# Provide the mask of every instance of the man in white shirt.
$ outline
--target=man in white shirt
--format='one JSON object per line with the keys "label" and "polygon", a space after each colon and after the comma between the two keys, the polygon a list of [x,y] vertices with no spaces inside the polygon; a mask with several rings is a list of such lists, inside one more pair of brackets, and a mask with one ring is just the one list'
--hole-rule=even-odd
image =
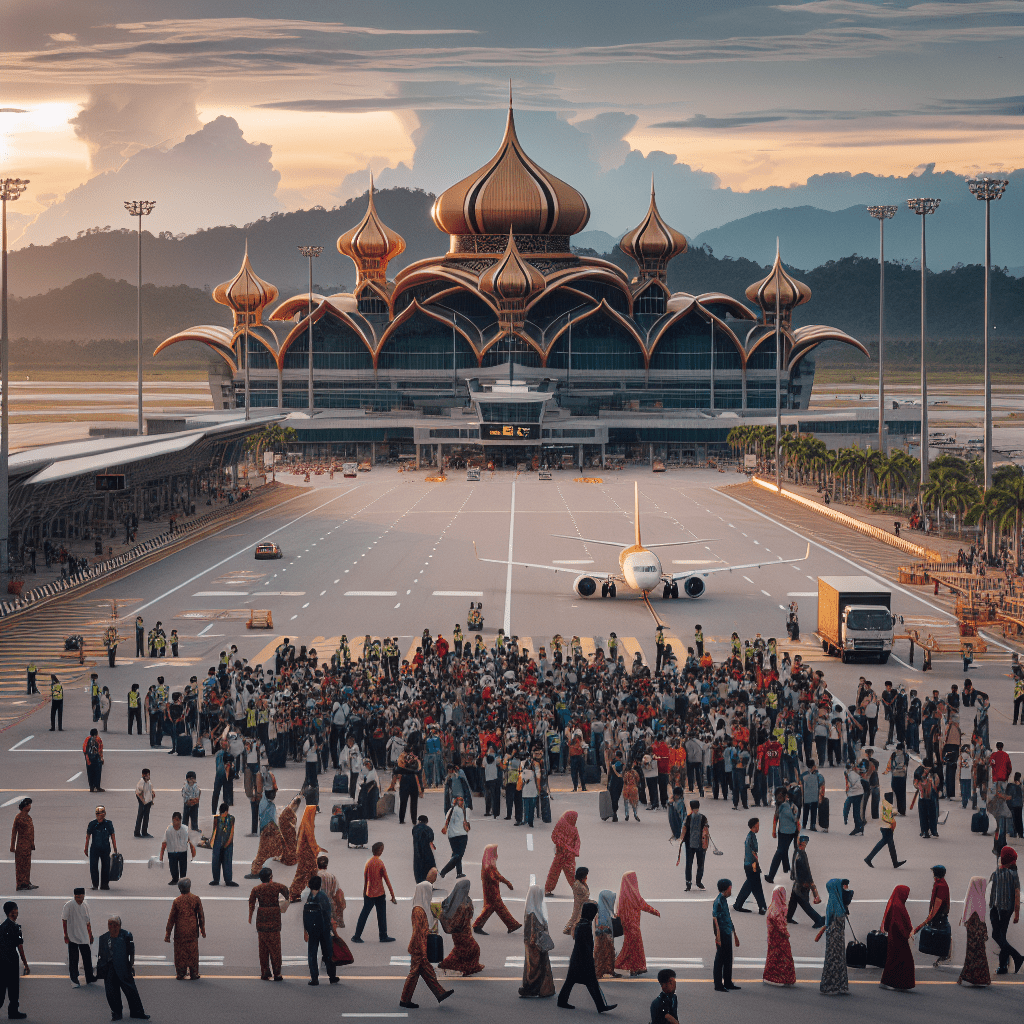
{"label": "man in white shirt", "polygon": [[62,913],[64,940],[68,948],[70,978],[73,986],[79,989],[79,957],[81,956],[87,984],[92,984],[97,980],[93,968],[91,953],[91,945],[93,938],[89,909],[85,899],[85,887],[74,888],[74,899],[64,905]]}
{"label": "man in white shirt", "polygon": [[167,852],[171,875],[170,885],[176,885],[179,878],[187,877],[188,852],[190,849],[193,859],[196,854],[196,848],[190,841],[188,828],[183,826],[181,812],[175,811],[172,816],[172,823],[166,830],[164,840],[161,846],[160,859],[162,863],[165,851]]}
{"label": "man in white shirt", "polygon": [[150,780],[151,774],[150,769],[143,769],[140,780],[137,784],[135,792],[138,804],[138,811],[134,834],[135,838],[153,838],[148,832],[150,812],[155,798],[153,788]]}

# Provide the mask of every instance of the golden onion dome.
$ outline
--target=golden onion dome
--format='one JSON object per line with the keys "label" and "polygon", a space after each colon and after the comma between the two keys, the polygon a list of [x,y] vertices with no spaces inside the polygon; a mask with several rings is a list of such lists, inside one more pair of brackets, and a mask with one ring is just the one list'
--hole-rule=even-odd
{"label": "golden onion dome", "polygon": [[545,280],[542,274],[522,257],[516,245],[513,231],[510,228],[507,246],[503,254],[479,279],[480,290],[507,303],[524,303],[545,288]]}
{"label": "golden onion dome", "polygon": [[688,244],[685,236],[668,225],[661,216],[656,204],[654,185],[652,180],[650,204],[646,215],[640,225],[625,234],[619,242],[620,250],[635,261],[643,274],[645,270],[661,270],[673,257],[687,252]]}
{"label": "golden onion dome", "polygon": [[278,290],[275,286],[262,280],[253,270],[249,260],[246,242],[245,254],[242,265],[239,271],[231,281],[220,284],[214,289],[213,297],[216,302],[228,306],[236,313],[252,312],[261,310],[278,297]]}
{"label": "golden onion dome", "polygon": [[362,276],[383,278],[388,261],[405,251],[406,244],[402,236],[385,225],[375,210],[373,181],[371,177],[367,210],[360,223],[337,239],[337,248],[340,253],[351,258]]}
{"label": "golden onion dome", "polygon": [[805,284],[790,276],[783,268],[777,242],[777,252],[772,269],[765,278],[752,284],[746,289],[745,294],[748,299],[757,303],[765,313],[773,314],[776,307],[776,296],[781,312],[787,312],[798,306],[807,302],[811,297],[811,289]]}
{"label": "golden onion dome", "polygon": [[578,191],[537,165],[525,152],[516,135],[513,112],[510,105],[504,137],[496,155],[480,169],[448,189],[437,198],[432,209],[432,217],[437,227],[450,235],[503,234],[510,228],[516,235],[571,235],[583,230],[589,219],[590,209],[585,199]]}

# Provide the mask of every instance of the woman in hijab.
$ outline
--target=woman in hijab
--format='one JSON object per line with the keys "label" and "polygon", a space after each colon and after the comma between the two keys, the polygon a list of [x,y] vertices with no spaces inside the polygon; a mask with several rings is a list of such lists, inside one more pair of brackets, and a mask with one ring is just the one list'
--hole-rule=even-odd
{"label": "woman in hijab", "polygon": [[445,990],[438,980],[433,967],[428,960],[428,936],[431,930],[430,924],[432,917],[430,906],[432,891],[432,883],[425,881],[417,884],[414,896],[411,914],[412,934],[408,947],[410,958],[410,970],[402,990],[400,1005],[404,1008],[413,1009],[419,1007],[412,1000],[418,981],[422,977],[439,1003],[449,997],[455,990]]}
{"label": "woman in hijab", "polygon": [[593,902],[586,902],[582,908],[580,919],[574,930],[574,945],[565,980],[558,996],[557,1005],[562,1008],[575,1009],[568,1001],[573,988],[577,984],[585,985],[593,999],[598,1013],[614,1009],[617,1004],[607,1004],[599,985],[595,965],[593,923],[598,911],[598,905]]}
{"label": "woman in hijab", "polygon": [[457,880],[451,894],[443,901],[440,921],[442,929],[453,937],[453,947],[451,952],[438,966],[447,971],[458,971],[465,977],[478,973],[484,969],[480,961],[480,946],[473,937],[472,928],[474,905],[469,893],[470,881],[466,878]]}
{"label": "woman in hijab", "polygon": [[317,811],[315,803],[306,806],[298,829],[296,849],[296,868],[294,877],[290,887],[290,902],[299,902],[311,876],[316,873],[317,859],[321,852],[315,836],[315,818]]}
{"label": "woman in hijab", "polygon": [[359,779],[358,802],[363,819],[375,819],[377,805],[380,793],[379,777],[370,758],[365,758]]}
{"label": "woman in hijab", "polygon": [[601,890],[598,899],[598,912],[595,933],[594,952],[596,973],[599,979],[606,977],[622,977],[615,969],[614,924],[614,913],[615,893],[610,890]]}
{"label": "woman in hijab", "polygon": [[952,956],[951,930],[948,919],[950,904],[950,894],[948,885],[945,880],[946,870],[945,866],[936,864],[932,868],[934,882],[929,902],[929,911],[925,920],[913,929],[912,936],[927,926],[942,937],[944,941],[945,955],[936,958],[933,966],[938,967],[944,962],[948,962]]}
{"label": "woman in hijab", "polygon": [[570,918],[563,930],[564,935],[574,935],[576,926],[579,921],[582,908],[591,896],[587,882],[589,869],[585,867],[578,867],[575,872],[575,879],[572,886],[574,901],[572,913]]}
{"label": "woman in hijab", "polygon": [[911,891],[908,886],[900,885],[894,888],[883,915],[881,930],[888,934],[886,962],[880,981],[881,987],[892,990],[909,990],[915,987],[915,976],[913,952],[910,945],[912,925],[905,905]]}
{"label": "woman in hijab", "polygon": [[35,889],[39,887],[31,883],[31,865],[32,853],[35,849],[34,838],[34,824],[30,814],[33,799],[26,797],[18,804],[18,812],[13,823],[10,849],[15,855],[16,886],[19,891]]}
{"label": "woman in hijab", "polygon": [[967,933],[967,946],[962,970],[957,980],[958,984],[970,987],[988,987],[992,983],[986,948],[988,936],[986,921],[986,880],[980,876],[973,876],[970,881],[964,901],[964,908],[961,923],[965,925]]}
{"label": "woman in hijab", "polygon": [[550,950],[554,948],[554,943],[550,936],[542,890],[538,885],[531,885],[526,898],[524,940],[525,952],[522,985],[518,991],[520,998],[546,998],[554,995],[555,991],[549,957]]}
{"label": "woman in hijab", "polygon": [[297,796],[280,812],[279,823],[279,829],[281,836],[281,842],[280,846],[281,854],[277,858],[284,866],[291,866],[296,864],[296,854],[297,836],[296,832],[297,814],[297,809],[301,801],[301,796]]}
{"label": "woman in hijab", "polygon": [[624,820],[628,822],[631,809],[636,821],[639,821],[637,810],[639,799],[639,772],[631,765],[624,773],[622,793],[624,816]]}
{"label": "woman in hijab", "polygon": [[830,996],[849,994],[849,983],[845,952],[845,930],[847,919],[847,896],[852,897],[852,892],[848,889],[849,879],[831,878],[826,886],[829,897],[826,909],[825,924],[814,937],[816,942],[821,940],[822,936],[826,935],[826,947],[823,970],[820,985],[821,993]]}
{"label": "woman in hijab", "polygon": [[647,966],[640,925],[640,914],[645,912],[657,917],[661,916],[659,911],[651,907],[640,894],[636,873],[631,871],[623,874],[620,885],[617,912],[622,924],[623,940],[620,952],[614,966],[620,970],[628,970],[632,978],[646,973]]}
{"label": "woman in hijab", "polygon": [[477,934],[486,935],[482,927],[492,914],[496,914],[506,927],[509,934],[523,927],[509,912],[500,895],[499,885],[504,884],[513,892],[513,885],[497,870],[497,844],[486,846],[482,858],[481,878],[483,893],[483,909],[473,925],[473,931]]}
{"label": "woman in hijab", "polygon": [[764,984],[778,986],[791,986],[796,984],[795,969],[787,923],[787,889],[783,886],[776,886],[773,891],[770,905],[767,912],[767,952],[763,977]]}
{"label": "woman in hijab", "polygon": [[427,816],[421,815],[412,829],[413,857],[413,864],[414,878],[417,883],[425,881],[430,869],[436,867],[436,862],[434,854],[434,831],[429,827]]}
{"label": "woman in hijab", "polygon": [[576,860],[580,852],[580,838],[577,826],[578,812],[570,810],[564,812],[552,830],[551,839],[555,846],[555,854],[549,870],[543,894],[548,897],[553,895],[561,873],[565,875],[570,887],[573,885]]}

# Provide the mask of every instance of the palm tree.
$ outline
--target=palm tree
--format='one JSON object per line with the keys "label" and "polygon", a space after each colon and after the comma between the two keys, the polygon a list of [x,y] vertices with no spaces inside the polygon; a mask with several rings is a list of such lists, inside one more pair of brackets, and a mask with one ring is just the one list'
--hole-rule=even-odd
{"label": "palm tree", "polygon": [[964,483],[955,472],[949,468],[944,467],[930,473],[929,480],[922,491],[921,498],[923,504],[927,506],[938,510],[938,515],[941,531],[945,521],[945,510],[954,494],[958,484]]}
{"label": "palm tree", "polygon": [[1021,556],[1021,529],[1024,516],[1024,474],[1018,473],[996,484],[990,491],[993,518],[1000,530],[1008,530],[1012,522],[1015,557],[1019,563]]}
{"label": "palm tree", "polygon": [[[277,452],[286,448],[288,443],[297,441],[297,432],[292,427],[284,427],[276,423],[266,424],[260,431],[248,436],[246,440],[246,449],[253,454],[254,460],[259,467],[262,463],[262,456],[265,451]],[[272,464],[272,479],[276,481],[276,467]]]}
{"label": "palm tree", "polygon": [[[972,508],[982,495],[981,489],[974,484],[961,480],[956,480],[950,488],[946,497],[946,508],[954,510],[954,515],[960,514],[961,516],[966,513],[968,509]],[[960,519],[960,528],[962,529],[964,519]]]}

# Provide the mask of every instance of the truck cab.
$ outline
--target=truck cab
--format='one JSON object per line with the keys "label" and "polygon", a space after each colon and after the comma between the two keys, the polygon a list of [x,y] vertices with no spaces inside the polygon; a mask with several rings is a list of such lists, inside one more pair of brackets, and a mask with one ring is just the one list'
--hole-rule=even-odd
{"label": "truck cab", "polygon": [[876,606],[855,604],[843,606],[842,616],[841,655],[844,662],[859,656],[877,656],[880,663],[885,664],[892,652],[894,632],[892,615],[888,609]]}
{"label": "truck cab", "polygon": [[830,576],[818,578],[818,633],[825,655],[839,656],[844,663],[852,660],[873,658],[885,665],[893,649],[894,639],[894,620],[891,608],[891,591],[885,586],[866,576]]}

